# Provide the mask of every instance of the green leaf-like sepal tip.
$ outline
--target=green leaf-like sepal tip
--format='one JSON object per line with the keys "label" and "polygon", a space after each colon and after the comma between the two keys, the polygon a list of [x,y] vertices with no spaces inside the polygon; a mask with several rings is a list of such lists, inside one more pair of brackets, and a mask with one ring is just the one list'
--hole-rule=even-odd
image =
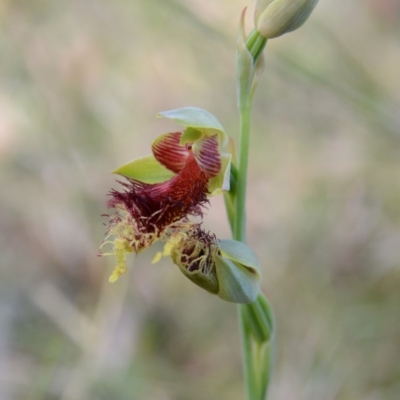
{"label": "green leaf-like sepal tip", "polygon": [[114,170],[113,173],[123,176],[127,178],[134,179],[146,183],[151,184],[163,182],[169,179],[175,175],[174,173],[166,168],[157,161],[153,155],[149,155],[144,157],[139,158],[127,163]]}

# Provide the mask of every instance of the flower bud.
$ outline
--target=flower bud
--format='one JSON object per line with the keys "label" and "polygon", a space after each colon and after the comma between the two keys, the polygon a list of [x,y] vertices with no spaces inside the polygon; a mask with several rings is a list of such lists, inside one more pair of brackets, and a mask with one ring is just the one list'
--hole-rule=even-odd
{"label": "flower bud", "polygon": [[308,18],[318,2],[318,0],[258,0],[255,12],[255,23],[257,31],[264,37],[268,39],[277,37],[289,32],[293,31],[300,27]]}

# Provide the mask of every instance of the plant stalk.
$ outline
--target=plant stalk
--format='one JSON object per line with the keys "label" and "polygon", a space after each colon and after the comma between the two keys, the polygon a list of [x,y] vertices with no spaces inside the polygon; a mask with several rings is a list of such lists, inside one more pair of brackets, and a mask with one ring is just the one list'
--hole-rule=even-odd
{"label": "plant stalk", "polygon": [[[244,376],[247,400],[264,400],[266,395],[272,370],[275,350],[273,314],[268,301],[264,295],[260,294],[254,303],[238,305],[238,312],[242,345]],[[233,221],[229,221],[233,227],[233,236],[235,240],[246,242],[246,202],[247,178],[249,154],[251,113],[254,90],[239,108],[240,118],[240,131],[239,156],[234,197],[234,208]],[[254,32],[248,38],[247,46],[255,62],[262,52],[267,41]]]}

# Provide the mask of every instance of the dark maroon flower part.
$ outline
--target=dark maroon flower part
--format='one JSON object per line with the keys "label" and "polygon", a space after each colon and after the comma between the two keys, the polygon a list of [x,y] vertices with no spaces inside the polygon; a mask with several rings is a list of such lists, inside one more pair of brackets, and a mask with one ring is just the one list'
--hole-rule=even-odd
{"label": "dark maroon flower part", "polygon": [[120,191],[113,189],[110,193],[111,199],[107,202],[107,207],[116,209],[117,213],[109,216],[109,224],[107,232],[107,238],[114,234],[116,238],[114,242],[107,241],[104,243],[113,243],[115,248],[119,245],[124,253],[131,252],[139,253],[164,235],[168,229],[178,229],[180,225],[185,224],[188,216],[202,216],[202,207],[207,203],[208,185],[209,179],[219,173],[221,166],[217,135],[197,140],[195,144],[179,145],[183,133],[177,132],[163,135],[154,141],[152,148],[153,153],[158,162],[176,174],[170,179],[162,183],[148,184],[131,178],[126,182],[120,182],[124,188]]}
{"label": "dark maroon flower part", "polygon": [[122,192],[115,190],[110,191],[111,198],[108,202],[108,207],[119,209],[123,208],[128,212],[137,225],[138,233],[143,232],[154,233],[162,230],[171,224],[190,215],[202,215],[201,207],[206,204],[208,191],[207,187],[208,179],[219,172],[220,164],[218,150],[218,143],[215,137],[208,138],[206,142],[208,146],[200,152],[200,163],[196,158],[191,145],[179,146],[181,133],[170,133],[162,142],[153,144],[153,153],[158,161],[177,174],[169,180],[163,183],[149,184],[131,179],[126,183],[120,182],[125,188]]}

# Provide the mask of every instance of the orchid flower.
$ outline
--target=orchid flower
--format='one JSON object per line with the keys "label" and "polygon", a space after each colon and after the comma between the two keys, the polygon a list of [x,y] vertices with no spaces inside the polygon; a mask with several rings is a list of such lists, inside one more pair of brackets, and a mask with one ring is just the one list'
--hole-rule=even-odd
{"label": "orchid flower", "polygon": [[162,256],[170,256],[173,263],[193,282],[204,289],[226,300],[241,303],[248,303],[254,301],[259,293],[259,284],[261,276],[258,259],[252,250],[242,243],[231,240],[220,241],[213,235],[204,231],[199,223],[194,221],[189,217],[203,217],[202,207],[209,202],[207,197],[229,189],[231,155],[220,151],[228,142],[227,135],[215,117],[204,110],[190,107],[161,113],[160,116],[169,118],[185,126],[185,131],[163,134],[153,141],[151,155],[137,159],[119,168],[114,172],[126,178],[128,182],[121,182],[123,190],[112,190],[107,204],[109,208],[113,208],[118,211],[109,217],[107,236],[103,244],[113,244],[113,252],[102,255],[115,255],[118,263],[110,278],[110,282],[114,282],[127,270],[125,260],[128,253],[139,253],[158,241],[165,242],[164,251],[156,254],[152,263],[159,261]]}
{"label": "orchid flower", "polygon": [[[127,178],[127,182],[120,182],[124,188],[122,191],[112,190],[107,206],[118,211],[113,215],[109,215],[109,222],[106,239],[102,245],[111,243],[114,247],[114,251],[103,255],[115,254],[118,264],[109,280],[114,281],[126,271],[125,257],[129,253],[139,253],[172,231],[178,231],[188,225],[188,216],[202,216],[202,207],[208,202],[207,197],[229,189],[231,155],[222,153],[221,148],[227,144],[227,135],[216,118],[205,110],[191,107],[164,112],[158,115],[174,120],[187,128],[182,132],[174,132],[161,135],[152,143],[152,155],[140,158],[126,164],[113,172]],[[113,235],[115,240],[107,240]]]}
{"label": "orchid flower", "polygon": [[137,159],[119,168],[114,172],[126,178],[128,182],[121,182],[123,190],[112,190],[107,204],[109,208],[116,209],[116,213],[109,216],[107,236],[103,244],[113,244],[113,252],[102,255],[116,255],[117,264],[110,278],[110,282],[114,282],[127,270],[125,260],[128,253],[139,253],[158,241],[165,242],[164,251],[156,254],[152,263],[159,261],[162,256],[170,256],[173,263],[177,265],[186,277],[204,289],[228,301],[246,303],[254,301],[259,293],[259,284],[261,276],[259,262],[253,251],[244,244],[230,240],[220,241],[215,236],[201,229],[201,223],[195,222],[189,217],[203,217],[202,207],[208,203],[208,197],[229,189],[231,154],[220,151],[228,142],[227,135],[215,117],[204,110],[190,107],[161,113],[160,116],[169,118],[185,126],[185,131],[162,134],[152,142],[152,155]]}

